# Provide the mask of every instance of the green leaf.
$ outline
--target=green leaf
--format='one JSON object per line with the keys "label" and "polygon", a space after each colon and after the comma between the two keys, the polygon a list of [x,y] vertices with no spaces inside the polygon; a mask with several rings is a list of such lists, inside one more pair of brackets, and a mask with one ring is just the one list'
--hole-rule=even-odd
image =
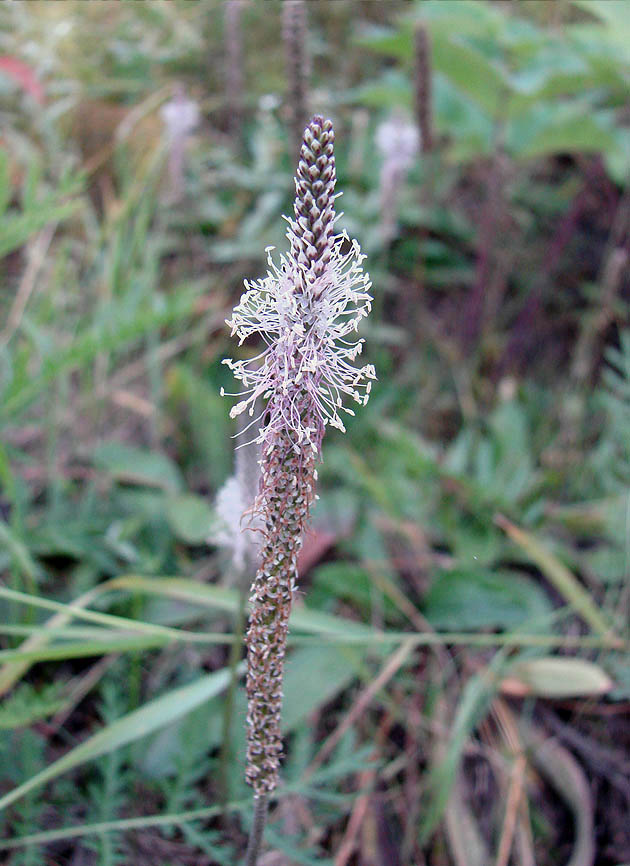
{"label": "green leaf", "polygon": [[413,56],[413,41],[411,27],[407,26],[398,30],[392,28],[379,26],[363,27],[355,40],[356,44],[366,47],[376,52],[403,60],[411,60]]}
{"label": "green leaf", "polygon": [[502,650],[496,654],[488,668],[473,676],[467,683],[462,693],[450,730],[449,742],[440,761],[434,765],[430,773],[429,782],[432,796],[421,823],[421,840],[426,841],[437,825],[447,805],[456,778],[461,756],[467,740],[479,721],[484,717],[496,691],[497,684],[490,674],[500,671],[505,662],[505,656]]}
{"label": "green leaf", "polygon": [[29,649],[9,649],[0,651],[0,663],[55,661],[77,658],[85,658],[129,651],[136,652],[143,650],[159,648],[169,643],[169,638],[157,635],[135,636],[115,635],[106,640],[93,639],[86,641],[70,641],[47,646]]}
{"label": "green leaf", "polygon": [[[240,595],[238,591],[183,578],[151,578],[138,575],[126,575],[109,582],[109,588],[141,592],[169,597],[199,605],[229,612],[236,612],[240,604]],[[358,622],[301,606],[295,606],[291,614],[290,623],[291,632],[297,630],[315,634],[348,635],[364,636],[367,640],[373,633],[372,629]],[[158,628],[144,624],[147,629]]]}
{"label": "green leaf", "polygon": [[206,500],[196,494],[182,494],[167,500],[166,508],[168,521],[176,536],[181,540],[191,544],[201,544],[206,542],[216,523],[215,513]]}
{"label": "green leaf", "polygon": [[0,217],[4,214],[10,202],[12,193],[11,186],[11,181],[9,167],[9,157],[6,149],[0,148]]}
{"label": "green leaf", "polygon": [[520,695],[534,695],[538,697],[559,698],[598,696],[609,692],[613,684],[611,679],[598,665],[582,659],[571,657],[556,657],[551,656],[520,661],[510,668],[507,679],[503,684],[503,690],[515,691]]}
{"label": "green leaf", "polygon": [[226,401],[220,396],[217,383],[218,371],[210,369],[209,373],[213,377],[210,381],[198,375],[188,366],[181,364],[170,370],[167,379],[167,385],[173,399],[185,403],[184,413],[189,417],[194,450],[195,464],[201,464],[206,479],[215,490],[219,488],[231,471],[233,459],[233,444],[230,437],[233,432]]}
{"label": "green leaf", "polygon": [[[368,614],[374,601],[374,583],[369,572],[359,564],[348,562],[330,562],[317,567],[313,575],[313,589],[309,596],[309,602],[316,607],[325,607],[327,602],[331,599],[340,600],[349,600]],[[390,614],[396,609],[387,597],[384,601],[386,613]]]}
{"label": "green leaf", "polygon": [[0,799],[0,809],[4,809],[28,793],[74,768],[139,739],[184,716],[204,702],[219,694],[227,687],[231,675],[229,670],[224,669],[203,677],[188,685],[175,689],[108,725],[39,773],[32,777]]}
{"label": "green leaf", "polygon": [[322,643],[322,646],[304,647],[290,653],[287,660],[283,690],[285,696],[283,714],[283,724],[286,730],[290,730],[306,719],[313,711],[330,700],[351,682],[356,676],[364,654],[361,649],[348,647],[331,647]]}
{"label": "green leaf", "polygon": [[5,214],[0,227],[0,258],[19,248],[35,233],[50,223],[63,221],[75,213],[80,206],[80,202],[76,201],[61,205],[55,205],[51,203],[47,203],[26,212],[15,215]]}
{"label": "green leaf", "polygon": [[9,526],[0,519],[0,543],[11,556],[15,565],[24,575],[28,576],[30,580],[35,581],[41,576],[41,568],[31,555],[30,551],[26,545]]}
{"label": "green leaf", "polygon": [[575,5],[597,17],[605,25],[610,37],[627,44],[630,39],[630,19],[628,15],[628,2],[611,2],[611,0],[571,0]]}
{"label": "green leaf", "polygon": [[412,105],[413,94],[408,78],[396,70],[386,70],[379,79],[369,81],[349,91],[343,98],[344,102],[357,103],[374,108],[384,108],[389,109],[393,106],[403,106],[410,109]]}
{"label": "green leaf", "polygon": [[556,589],[571,606],[595,632],[605,637],[613,638],[612,628],[607,619],[595,604],[589,594],[565,565],[531,534],[521,529],[501,515],[496,515],[495,521],[541,570]]}
{"label": "green leaf", "polygon": [[60,684],[52,683],[39,690],[29,683],[22,683],[9,698],[5,699],[0,708],[0,730],[12,729],[29,725],[36,721],[44,719],[58,711],[64,703],[62,692],[63,688]]}
{"label": "green leaf", "polygon": [[180,472],[174,463],[164,454],[157,452],[150,452],[118,442],[111,441],[101,444],[93,451],[93,460],[96,466],[108,472],[115,480],[134,484],[160,488],[171,493],[177,493],[184,487]]}
{"label": "green leaf", "polygon": [[487,112],[492,117],[496,116],[500,109],[508,104],[506,98],[511,89],[511,83],[509,77],[500,67],[471,45],[458,37],[436,35],[432,41],[432,57],[435,68],[451,81],[461,92],[465,93]]}
{"label": "green leaf", "polygon": [[30,358],[26,355],[18,355],[0,407],[0,423],[5,423],[26,407],[52,382],[63,374],[87,366],[89,362],[104,352],[120,350],[129,346],[152,331],[187,318],[191,315],[196,298],[205,287],[205,283],[198,282],[194,284],[174,286],[171,294],[167,296],[155,294],[144,304],[130,312],[122,302],[113,305],[109,315],[97,321],[95,326],[76,336],[68,346],[60,348],[56,346],[43,357],[39,370],[30,371]]}
{"label": "green leaf", "polygon": [[531,158],[566,152],[566,153],[608,151],[616,149],[616,141],[611,129],[604,126],[603,122],[585,107],[577,106],[569,111],[562,111],[550,106],[548,123],[544,125],[532,136],[524,139],[516,132],[511,138],[510,144],[513,152],[518,158]]}
{"label": "green leaf", "polygon": [[460,630],[484,628],[494,628],[511,629],[529,620],[543,617],[551,612],[551,606],[544,592],[531,580],[507,571],[498,572],[473,568],[461,568],[441,572],[435,579],[425,599],[424,613],[435,628],[450,630]]}

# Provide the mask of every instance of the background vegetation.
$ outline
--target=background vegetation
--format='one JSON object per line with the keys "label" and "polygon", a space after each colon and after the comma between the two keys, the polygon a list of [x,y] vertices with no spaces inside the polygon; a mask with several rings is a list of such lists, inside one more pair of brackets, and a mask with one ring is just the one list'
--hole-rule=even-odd
{"label": "background vegetation", "polygon": [[[271,817],[266,864],[617,865],[630,862],[628,551],[630,448],[630,282],[630,9],[627,0],[308,2],[306,107],[335,119],[342,226],[364,247],[374,285],[375,315],[363,334],[379,375],[370,404],[342,435],[327,435],[314,528],[305,550],[286,681],[284,787]],[[297,84],[287,78],[279,1],[247,2],[239,12],[218,2],[1,3],[0,7],[0,694],[0,859],[7,864],[233,864],[243,852],[251,800],[243,779],[244,701],[240,672],[243,588],[236,579],[215,497],[233,470],[233,428],[218,389],[234,385],[220,359],[235,352],[223,322],[248,278],[263,274],[265,246],[284,246],[282,214],[291,210]],[[432,140],[413,153],[419,74],[431,84]],[[197,104],[200,120],[192,133],[168,138],[161,108]],[[430,42],[430,61],[417,62],[418,24]]]}

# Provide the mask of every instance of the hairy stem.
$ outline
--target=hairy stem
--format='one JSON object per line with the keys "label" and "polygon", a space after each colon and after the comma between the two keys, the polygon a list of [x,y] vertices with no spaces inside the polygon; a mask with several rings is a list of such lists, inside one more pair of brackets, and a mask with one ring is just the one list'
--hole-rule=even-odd
{"label": "hairy stem", "polygon": [[310,447],[296,451],[290,438],[284,435],[266,449],[263,456],[263,508],[266,537],[262,550],[261,565],[252,588],[252,611],[246,640],[248,651],[247,690],[248,704],[248,744],[246,777],[257,795],[273,791],[277,785],[280,756],[282,751],[281,720],[283,670],[289,618],[297,576],[297,559],[313,496],[315,455]]}
{"label": "hairy stem", "polygon": [[254,817],[247,848],[245,866],[256,866],[260,850],[268,809],[268,794],[259,795],[254,798]]}

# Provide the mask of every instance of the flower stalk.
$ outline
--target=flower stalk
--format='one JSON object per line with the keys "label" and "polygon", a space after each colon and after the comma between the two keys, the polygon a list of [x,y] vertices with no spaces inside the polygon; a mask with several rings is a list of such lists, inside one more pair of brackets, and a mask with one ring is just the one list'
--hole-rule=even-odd
{"label": "flower stalk", "polygon": [[414,36],[415,48],[415,100],[416,116],[420,135],[422,154],[429,154],[434,148],[434,141],[432,111],[432,84],[431,45],[427,28],[419,22],[416,27]]}
{"label": "flower stalk", "polygon": [[229,133],[237,147],[243,148],[244,73],[243,50],[241,19],[242,13],[245,5],[244,0],[227,0],[224,7],[224,39],[226,55],[225,60],[225,90]]}
{"label": "flower stalk", "polygon": [[291,159],[298,153],[301,143],[301,137],[307,118],[307,104],[308,84],[310,76],[310,64],[307,49],[307,34],[308,30],[307,9],[305,0],[283,0],[283,11],[282,32],[285,50],[288,91],[287,108]]}
{"label": "flower stalk", "polygon": [[247,650],[248,744],[246,777],[260,806],[277,787],[282,746],[281,723],[283,670],[290,612],[298,575],[297,561],[315,492],[316,468],[325,427],[330,424],[344,430],[341,413],[355,414],[342,402],[348,397],[358,404],[366,404],[375,374],[371,364],[358,368],[352,363],[361,351],[363,340],[347,340],[370,310],[369,278],[361,268],[363,258],[357,245],[343,235],[335,235],[335,185],[334,134],[331,121],[315,115],[305,130],[295,182],[294,218],[288,220],[289,251],[276,267],[270,257],[267,278],[246,285],[246,291],[228,323],[241,342],[255,334],[261,335],[267,347],[254,361],[224,361],[244,386],[239,403],[230,411],[233,418],[245,412],[254,417],[257,398],[264,397],[267,406],[249,425],[259,425],[255,440],[261,447],[261,485],[255,507],[264,527],[259,568],[252,588],[250,621],[246,639]]}

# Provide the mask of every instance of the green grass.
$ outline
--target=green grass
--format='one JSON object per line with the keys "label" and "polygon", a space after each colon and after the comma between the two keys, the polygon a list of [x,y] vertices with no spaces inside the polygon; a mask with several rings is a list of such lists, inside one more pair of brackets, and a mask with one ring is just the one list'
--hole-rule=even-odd
{"label": "green grass", "polygon": [[[362,415],[326,437],[314,525],[291,627],[285,695],[286,759],[266,842],[296,863],[332,863],[342,850],[365,853],[375,838],[381,860],[460,866],[462,849],[482,866],[509,845],[544,866],[595,853],[604,866],[630,861],[618,773],[630,750],[617,705],[628,700],[628,440],[630,407],[627,267],[629,136],[624,114],[630,66],[619,3],[496,4],[482,0],[336,4],[309,4],[310,107],[334,118],[342,229],[360,240],[374,284],[374,316],[362,336],[380,378]],[[250,3],[243,9],[244,87],[239,141],[229,135],[222,3],[66,3],[4,4],[0,10],[0,56],[25,65],[0,64],[0,573],[0,849],[9,866],[54,862],[119,863],[238,863],[251,819],[250,793],[244,782],[245,714],[237,575],[217,538],[216,494],[233,470],[234,444],[226,392],[235,389],[221,358],[236,351],[224,324],[243,284],[264,274],[266,246],[282,248],[293,193],[280,2]],[[396,108],[414,122],[414,28],[420,19],[432,40],[434,152],[416,157],[396,192],[394,237],[383,242],[378,127]],[[199,106],[202,120],[185,147],[182,177],[175,192],[160,110],[180,86]],[[519,812],[507,814],[505,794],[522,770],[527,761]],[[490,779],[479,800],[476,777]]]}

